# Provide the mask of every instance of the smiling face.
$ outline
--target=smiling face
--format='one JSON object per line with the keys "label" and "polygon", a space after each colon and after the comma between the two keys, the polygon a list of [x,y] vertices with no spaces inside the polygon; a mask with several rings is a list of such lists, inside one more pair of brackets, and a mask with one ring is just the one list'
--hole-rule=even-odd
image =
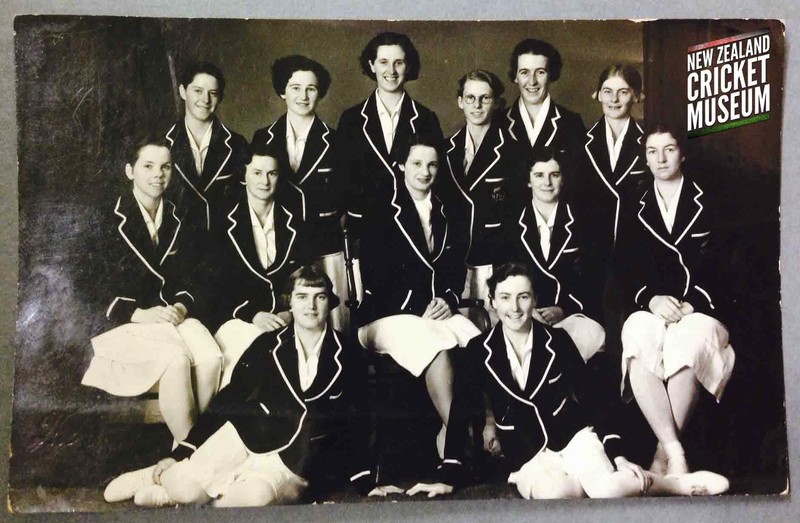
{"label": "smiling face", "polygon": [[488,124],[496,107],[496,103],[493,91],[491,87],[488,83],[478,80],[467,80],[464,85],[463,94],[458,97],[458,107],[463,110],[467,122],[476,126],[480,126]]}
{"label": "smiling face", "polygon": [[296,325],[311,330],[317,330],[323,327],[327,319],[330,308],[328,292],[324,287],[316,287],[304,285],[303,280],[298,280],[295,284],[290,297],[290,310]]}
{"label": "smiling face", "polygon": [[400,45],[382,45],[377,48],[375,61],[369,61],[370,69],[375,75],[379,89],[388,93],[396,93],[403,90],[407,65],[405,59],[405,53]]}
{"label": "smiling face", "polygon": [[413,145],[410,150],[407,158],[405,164],[400,167],[404,173],[405,181],[410,188],[421,193],[425,193],[429,192],[435,180],[438,170],[438,155],[435,148],[425,145]]}
{"label": "smiling face", "polygon": [[614,119],[626,119],[630,117],[632,106],[638,100],[632,87],[620,76],[610,76],[610,77],[604,81],[598,94],[598,98],[602,105],[604,114],[607,118]]}
{"label": "smiling face", "polygon": [[318,84],[318,80],[315,74],[310,71],[295,71],[289,79],[286,86],[284,94],[280,95],[285,101],[288,111],[299,116],[306,116],[314,114],[319,99]]}
{"label": "smiling face", "polygon": [[518,86],[521,97],[527,105],[538,105],[544,102],[547,96],[550,82],[547,59],[545,56],[532,54],[523,54],[518,57],[517,64],[517,72],[514,81]]}
{"label": "smiling face", "polygon": [[527,276],[515,275],[507,278],[496,285],[493,297],[491,301],[504,328],[510,331],[522,333],[530,330],[532,322],[532,316],[536,304],[531,281]]}
{"label": "smiling face", "polygon": [[157,199],[161,197],[170,180],[172,166],[169,148],[157,145],[146,145],[139,150],[135,165],[126,164],[125,169],[127,178],[133,181],[134,192],[140,200],[148,198]]}
{"label": "smiling face", "polygon": [[651,134],[646,141],[646,158],[648,166],[656,179],[664,181],[671,181],[678,180],[682,176],[681,165],[684,159],[677,141],[670,132]]}
{"label": "smiling face", "polygon": [[270,202],[274,199],[279,173],[278,163],[276,159],[270,156],[262,156],[254,155],[250,163],[246,165],[245,178],[245,184],[248,197],[259,201]]}
{"label": "smiling face", "polygon": [[534,163],[529,174],[530,185],[532,190],[532,195],[534,200],[542,203],[556,203],[559,199],[563,184],[563,180],[559,164],[554,158],[546,162],[538,162]]}
{"label": "smiling face", "polygon": [[194,77],[191,83],[184,87],[182,84],[179,88],[180,97],[185,101],[186,115],[204,122],[209,120],[213,115],[219,102],[218,85],[218,81],[214,76],[204,73],[198,73]]}

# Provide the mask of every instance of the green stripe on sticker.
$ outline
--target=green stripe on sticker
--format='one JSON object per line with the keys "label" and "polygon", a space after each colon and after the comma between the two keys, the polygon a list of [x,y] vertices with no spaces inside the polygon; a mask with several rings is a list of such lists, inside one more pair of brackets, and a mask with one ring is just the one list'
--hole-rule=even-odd
{"label": "green stripe on sticker", "polygon": [[770,117],[770,113],[764,113],[759,115],[744,119],[717,125],[711,127],[699,129],[688,133],[688,138],[693,138],[706,135],[728,130],[768,120]]}

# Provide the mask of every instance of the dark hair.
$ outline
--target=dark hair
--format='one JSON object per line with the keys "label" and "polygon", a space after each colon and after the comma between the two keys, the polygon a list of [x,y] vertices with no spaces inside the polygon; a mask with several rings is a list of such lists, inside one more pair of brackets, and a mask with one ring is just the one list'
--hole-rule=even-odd
{"label": "dark hair", "polygon": [[142,149],[147,146],[150,145],[167,148],[169,150],[172,148],[170,143],[163,134],[149,133],[142,133],[144,134],[134,136],[132,139],[128,140],[125,149],[125,163],[133,166],[136,162]]}
{"label": "dark hair", "polygon": [[633,89],[634,93],[638,98],[641,95],[643,83],[641,74],[635,67],[625,64],[612,64],[604,69],[599,76],[596,90],[598,95],[604,82],[611,77],[616,76],[620,77]]}
{"label": "dark hair", "polygon": [[284,299],[288,305],[291,295],[297,285],[304,285],[310,287],[322,287],[326,290],[329,301],[329,308],[332,309],[339,305],[340,301],[338,297],[334,292],[332,282],[326,273],[322,270],[312,265],[306,265],[300,267],[293,272],[288,277],[284,291]]}
{"label": "dark hair", "polygon": [[401,33],[389,32],[383,32],[372,38],[362,51],[359,60],[363,74],[373,80],[376,80],[376,75],[370,70],[370,62],[374,62],[377,56],[378,47],[383,46],[399,45],[405,53],[406,68],[405,77],[406,82],[412,81],[418,78],[421,66],[418,52],[409,37]]}
{"label": "dark hair", "polygon": [[464,87],[467,81],[480,81],[488,84],[492,90],[494,98],[499,100],[502,96],[505,90],[503,83],[495,74],[489,71],[481,69],[475,69],[462,76],[458,81],[458,89],[457,93],[459,97],[463,96]]}
{"label": "dark hair", "polygon": [[207,74],[214,77],[218,82],[217,92],[220,103],[224,98],[225,84],[226,84],[224,75],[219,67],[209,62],[201,61],[194,61],[186,64],[182,70],[180,76],[180,85],[186,88],[192,82],[196,75],[201,74]]}
{"label": "dark hair", "polygon": [[279,163],[279,175],[284,172],[284,166],[280,165],[282,156],[279,146],[272,143],[268,143],[260,141],[248,145],[245,149],[242,157],[243,161],[242,165],[246,166],[251,163],[254,156],[266,156],[274,158]]}
{"label": "dark hair", "polygon": [[437,152],[437,157],[441,157],[440,150],[441,145],[439,142],[428,137],[417,134],[412,134],[405,142],[401,143],[398,149],[398,155],[396,159],[399,165],[404,164],[408,158],[412,148],[415,146],[425,146],[433,148]]}
{"label": "dark hair", "polygon": [[527,264],[519,262],[508,262],[494,267],[492,276],[487,279],[487,283],[489,291],[489,298],[494,299],[495,295],[495,291],[498,284],[513,276],[523,276],[529,279],[532,289],[534,284],[533,274],[530,268]]}
{"label": "dark hair", "polygon": [[527,176],[535,164],[539,162],[548,162],[551,160],[555,160],[559,165],[563,169],[566,158],[564,151],[548,146],[543,146],[531,149],[526,156],[523,165],[523,171]]}
{"label": "dark hair", "polygon": [[547,42],[536,39],[527,39],[518,43],[515,47],[510,58],[508,74],[510,80],[513,82],[516,78],[518,67],[518,58],[522,55],[527,54],[531,54],[544,56],[547,60],[547,69],[550,81],[554,82],[558,80],[560,76],[563,63],[561,56],[557,49]]}
{"label": "dark hair", "polygon": [[681,152],[685,151],[684,146],[685,144],[683,135],[676,132],[675,128],[662,122],[656,122],[648,125],[642,139],[642,146],[646,148],[646,141],[651,135],[658,134],[670,134],[676,141]]}
{"label": "dark hair", "polygon": [[272,65],[271,70],[273,88],[278,95],[284,95],[286,87],[292,75],[298,71],[310,71],[316,76],[319,95],[320,99],[324,98],[327,93],[331,83],[331,77],[329,71],[321,64],[307,57],[299,55],[291,55],[277,59]]}

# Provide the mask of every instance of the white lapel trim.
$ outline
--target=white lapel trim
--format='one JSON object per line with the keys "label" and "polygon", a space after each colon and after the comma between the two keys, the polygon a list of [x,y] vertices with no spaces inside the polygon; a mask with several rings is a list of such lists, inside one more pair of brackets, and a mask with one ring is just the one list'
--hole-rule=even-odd
{"label": "white lapel trim", "polygon": [[303,423],[308,412],[308,410],[305,404],[295,391],[287,377],[283,369],[277,356],[277,352],[283,343],[282,337],[287,331],[290,328],[287,326],[278,334],[277,339],[278,343],[275,349],[272,351],[274,360],[279,371],[287,387],[290,391],[292,395],[298,403],[303,408],[303,413],[298,424],[297,430],[288,443],[284,446],[271,452],[272,453],[279,452],[289,447],[294,441],[300,433],[302,428]]}
{"label": "white lapel trim", "polygon": [[646,205],[645,198],[650,191],[646,191],[640,200],[641,207],[637,215],[639,220],[651,234],[668,248],[676,253],[678,257],[678,260],[684,271],[686,276],[686,282],[683,295],[685,296],[688,292],[691,278],[690,272],[684,263],[680,251],[673,245],[660,236],[645,220],[641,214]]}
{"label": "white lapel trim", "polygon": [[570,204],[565,204],[566,210],[569,217],[569,221],[565,224],[565,228],[567,232],[567,237],[560,249],[549,265],[549,269],[552,270],[555,265],[568,244],[572,236],[572,233],[570,227],[574,222],[574,218],[571,212]]}
{"label": "white lapel trim", "polygon": [[538,259],[530,246],[527,242],[525,238],[528,228],[524,221],[524,217],[527,210],[527,205],[520,215],[518,222],[522,229],[520,236],[520,240],[535,263],[541,272],[553,280],[556,284],[556,289],[555,302],[557,303],[559,299],[561,287],[558,279],[544,267],[539,263]]}
{"label": "white lapel trim", "polygon": [[551,123],[553,126],[553,130],[550,136],[544,145],[549,147],[556,134],[558,129],[557,121],[561,118],[561,115],[555,102],[551,98],[551,103],[555,113],[555,117],[551,118]]}
{"label": "white lapel trim", "polygon": [[[454,184],[462,195],[470,205],[470,215],[469,238],[468,248],[466,252],[465,259],[469,254],[471,250],[472,240],[473,238],[475,206],[473,201],[460,185],[451,161],[450,154],[457,146],[456,139],[461,130],[450,138],[451,148],[446,153],[447,162],[449,171]],[[462,131],[466,132],[465,127]]]}
{"label": "white lapel trim", "polygon": [[[640,157],[638,153],[631,164],[628,168],[623,174],[615,183],[615,185],[619,185],[622,181],[631,171],[634,166],[638,161]],[[641,140],[643,135],[643,131],[639,124],[633,120],[640,134],[637,138],[637,144],[641,146]]]}
{"label": "white lapel trim", "polygon": [[171,252],[178,235],[182,221],[178,217],[176,213],[176,209],[175,205],[171,202],[167,201],[166,203],[170,204],[172,207],[172,217],[176,220],[177,224],[171,241],[169,246],[166,250],[159,263],[161,266],[169,253]]}
{"label": "white lapel trim", "polygon": [[343,350],[343,348],[337,333],[333,330],[332,334],[335,341],[338,347],[337,351],[334,356],[334,360],[338,367],[337,371],[329,383],[322,392],[306,401],[310,402],[319,398],[327,393],[341,373],[343,367],[341,363],[339,358]]}
{"label": "white lapel trim", "polygon": [[[228,218],[232,225],[228,228],[227,233],[240,257],[250,271],[269,286],[270,292],[272,299],[272,308],[269,312],[274,310],[276,301],[272,282],[253,267],[244,255],[232,232],[237,227],[238,223],[233,216],[241,203],[237,203],[228,215]],[[238,308],[234,311],[234,318],[236,311]]]}
{"label": "white lapel trim", "polygon": [[[375,145],[372,139],[367,130],[367,125],[369,120],[369,116],[365,112],[370,101],[372,97],[367,98],[367,99],[362,107],[361,114],[364,120],[364,123],[362,127],[362,131],[374,152],[378,157],[386,168],[390,175],[394,178],[394,174],[391,167]],[[373,96],[377,97],[377,93]]]}
{"label": "white lapel trim", "polygon": [[209,182],[203,191],[207,191],[210,187],[217,179],[230,158],[232,154],[233,150],[230,145],[230,141],[232,137],[232,133],[222,123],[217,120],[222,130],[224,130],[227,134],[224,144],[228,149],[228,153],[227,155],[214,176]]}
{"label": "white lapel trim", "polygon": [[[208,202],[201,192],[194,185],[185,174],[178,163],[173,161],[173,164],[181,176],[184,180],[204,203],[206,207],[206,217],[207,225],[206,229],[210,231],[210,210]],[[174,145],[174,139],[171,134],[177,126],[175,123],[167,133],[166,138],[170,143],[170,150]]]}
{"label": "white lapel trim", "polygon": [[695,188],[698,191],[693,200],[697,204],[698,208],[694,216],[690,222],[676,241],[675,244],[677,245],[684,238],[686,234],[689,230],[694,224],[697,219],[702,212],[704,208],[702,204],[699,200],[704,193],[696,183],[692,182],[692,184]]}
{"label": "white lapel trim", "polygon": [[118,216],[123,219],[118,227],[118,230],[123,239],[140,260],[147,268],[151,272],[158,278],[161,283],[159,291],[159,297],[165,304],[169,303],[165,300],[162,294],[163,288],[165,281],[164,277],[152,267],[146,259],[134,245],[124,232],[122,227],[127,223],[127,218],[119,209],[121,202],[121,197],[118,198],[114,211],[114,213]]}
{"label": "white lapel trim", "polygon": [[325,131],[322,136],[325,146],[323,150],[320,154],[317,159],[299,183],[302,184],[311,174],[320,162],[327,152],[330,146],[327,137],[329,135],[330,131],[328,127],[325,123],[320,120],[325,129]]}
{"label": "white lapel trim", "polygon": [[[501,129],[498,133],[500,137],[500,143],[494,148],[495,156],[494,160],[473,183],[470,187],[471,192],[475,187],[487,174],[501,158],[499,150],[503,145],[505,141]],[[476,153],[477,156],[477,150]]]}
{"label": "white lapel trim", "polygon": [[613,233],[613,239],[615,244],[618,225],[620,205],[620,197],[616,190],[609,184],[595,160],[589,147],[590,144],[594,141],[595,137],[592,132],[603,119],[601,119],[590,129],[586,133],[589,138],[590,138],[585,145],[584,148],[595,170],[603,183],[607,186],[609,190],[614,196],[616,200]]}
{"label": "white lapel trim", "polygon": [[550,352],[551,356],[546,368],[542,374],[542,376],[537,386],[528,398],[532,399],[536,395],[541,388],[545,381],[555,358],[555,353],[552,349],[550,345],[552,341],[552,334],[546,329],[544,329],[548,336],[548,339],[545,344],[545,347],[549,353]]}
{"label": "white lapel trim", "polygon": [[512,114],[514,107],[518,107],[517,102],[510,107],[506,113],[506,118],[509,122],[508,131],[511,137],[516,141],[518,140],[512,129],[516,122]]}
{"label": "white lapel trim", "polygon": [[292,245],[296,237],[297,231],[291,227],[291,223],[294,216],[290,211],[283,206],[278,207],[290,216],[286,225],[287,229],[291,232],[291,237],[282,262],[279,266],[274,269],[267,272],[268,275],[274,274],[276,272],[281,269],[286,262],[288,258],[291,251]]}

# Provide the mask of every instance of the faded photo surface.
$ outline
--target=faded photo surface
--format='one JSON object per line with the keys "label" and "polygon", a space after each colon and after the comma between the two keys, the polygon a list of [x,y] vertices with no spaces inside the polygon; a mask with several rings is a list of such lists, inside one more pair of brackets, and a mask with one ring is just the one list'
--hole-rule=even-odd
{"label": "faded photo surface", "polygon": [[656,495],[788,495],[788,450],[785,413],[779,261],[781,164],[785,47],[783,25],[775,20],[424,21],[261,20],[56,16],[19,16],[15,20],[19,185],[19,286],[8,507],[13,512],[107,511],[192,504],[223,506],[423,499],[524,499]]}

